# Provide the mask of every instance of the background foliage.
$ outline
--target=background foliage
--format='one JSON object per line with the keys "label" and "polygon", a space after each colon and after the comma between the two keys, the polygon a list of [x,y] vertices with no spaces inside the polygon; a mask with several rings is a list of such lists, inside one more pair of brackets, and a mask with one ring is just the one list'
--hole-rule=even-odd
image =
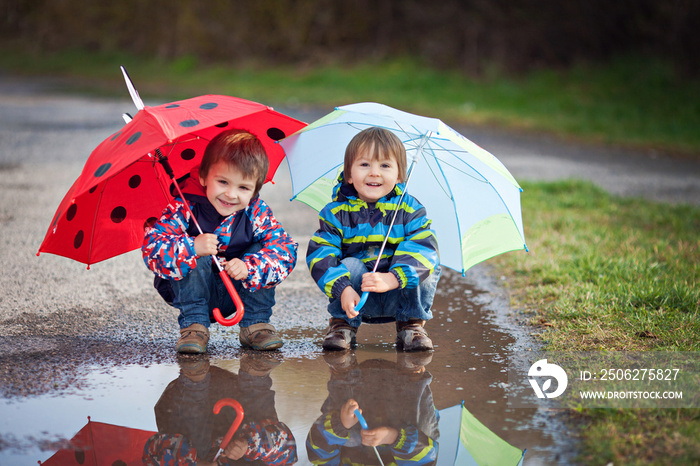
{"label": "background foliage", "polygon": [[250,61],[315,65],[410,55],[434,66],[458,69],[472,76],[483,76],[493,69],[515,73],[546,67],[565,67],[581,61],[604,61],[613,56],[633,53],[669,58],[687,75],[696,76],[700,70],[700,55],[694,52],[700,45],[696,27],[700,22],[700,2],[693,0],[513,0],[345,0],[122,0],[118,2],[87,2],[72,0],[0,0],[0,42],[20,44],[42,51],[77,49],[99,52],[125,52],[167,59],[194,57],[205,62],[237,63]]}

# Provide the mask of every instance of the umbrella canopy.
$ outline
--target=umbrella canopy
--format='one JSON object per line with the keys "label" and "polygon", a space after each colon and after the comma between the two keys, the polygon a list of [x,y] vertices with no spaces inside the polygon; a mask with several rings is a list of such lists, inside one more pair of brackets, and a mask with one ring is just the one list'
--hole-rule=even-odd
{"label": "umbrella canopy", "polygon": [[275,111],[270,107],[240,98],[218,95],[205,95],[185,100],[144,108],[121,130],[105,139],[90,155],[81,174],[60,203],[39,250],[67,257],[90,265],[140,247],[143,239],[145,224],[156,220],[173,197],[170,188],[171,180],[158,160],[161,155],[167,158],[176,178],[186,175],[192,168],[200,163],[205,147],[211,139],[224,130],[236,128],[246,130],[257,136],[265,147],[270,163],[266,181],[271,181],[285,153],[275,142],[303,127],[305,123]]}
{"label": "umbrella canopy", "polygon": [[360,103],[339,107],[333,112],[303,128],[280,142],[286,153],[292,179],[293,197],[320,211],[331,199],[332,189],[343,166],[345,149],[352,138],[359,132],[370,127],[382,127],[395,133],[404,144],[409,162],[414,161],[407,191],[424,205],[431,220],[439,243],[441,264],[463,273],[472,266],[495,255],[513,250],[526,249],[522,223],[520,200],[521,188],[503,164],[491,154],[467,139],[438,119],[424,117],[408,113],[377,103]]}
{"label": "umbrella canopy", "polygon": [[439,425],[440,437],[439,452],[436,466],[458,465],[463,466],[481,466],[492,465],[505,466],[510,465],[519,466],[523,464],[524,452],[506,442],[486,427],[471,414],[462,403],[439,411],[440,416]]}
{"label": "umbrella canopy", "polygon": [[59,450],[44,462],[39,464],[46,466],[61,466],[82,465],[86,466],[117,465],[142,465],[142,457],[144,446],[148,440],[156,432],[130,428],[116,425],[91,421],[88,416],[88,422],[71,440],[67,447]]}

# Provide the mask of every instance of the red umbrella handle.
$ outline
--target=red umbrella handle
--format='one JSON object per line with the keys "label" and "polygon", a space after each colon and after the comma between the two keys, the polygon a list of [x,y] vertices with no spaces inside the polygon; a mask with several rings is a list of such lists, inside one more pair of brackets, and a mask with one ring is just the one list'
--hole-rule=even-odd
{"label": "red umbrella handle", "polygon": [[232,438],[235,432],[242,422],[244,416],[244,412],[242,407],[238,401],[230,398],[224,398],[217,401],[213,409],[214,414],[219,414],[220,410],[225,406],[231,406],[236,412],[236,417],[223,439],[220,445],[220,449],[224,450]]}
{"label": "red umbrella handle", "polygon": [[219,324],[226,326],[232,326],[240,322],[244,314],[244,306],[238,294],[233,285],[229,276],[225,270],[221,270],[219,273],[232,299],[237,311],[232,318],[228,319],[224,318],[219,308],[214,308],[212,312],[215,319]]}

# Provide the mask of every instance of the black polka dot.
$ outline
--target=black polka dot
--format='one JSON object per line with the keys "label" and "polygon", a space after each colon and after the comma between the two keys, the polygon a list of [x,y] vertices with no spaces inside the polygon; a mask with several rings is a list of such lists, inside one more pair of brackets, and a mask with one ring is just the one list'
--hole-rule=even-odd
{"label": "black polka dot", "polygon": [[228,126],[229,124],[229,122],[225,122],[215,125],[215,127],[220,128],[224,128]]}
{"label": "black polka dot", "polygon": [[189,148],[184,150],[181,153],[181,158],[184,160],[191,160],[195,157],[196,153],[193,149]]}
{"label": "black polka dot", "polygon": [[130,145],[137,141],[141,136],[142,134],[141,132],[137,132],[130,136],[126,142],[127,145]]}
{"label": "black polka dot", "polygon": [[113,135],[113,137],[109,140],[113,141],[119,137],[121,135],[122,131],[121,130],[119,131]]}
{"label": "black polka dot", "polygon": [[211,103],[207,103],[200,105],[200,109],[207,110],[216,108],[218,105],[218,104],[214,102],[209,102]]}
{"label": "black polka dot", "polygon": [[195,119],[188,119],[190,120],[186,120],[179,122],[180,126],[187,128],[193,127],[199,124],[199,121]]}
{"label": "black polka dot", "polygon": [[74,452],[75,459],[78,464],[85,464],[85,461],[86,457],[85,452],[81,449],[76,449]]}
{"label": "black polka dot", "polygon": [[282,139],[286,136],[284,132],[281,129],[274,127],[267,129],[267,135],[273,140],[277,141]]}
{"label": "black polka dot", "polygon": [[157,218],[155,217],[150,217],[145,221],[143,226],[144,230],[148,230],[147,229],[152,227],[157,221]]}
{"label": "black polka dot", "polygon": [[113,462],[111,466],[127,466],[127,463],[120,459],[118,459]]}
{"label": "black polka dot", "polygon": [[77,211],[77,204],[72,204],[68,209],[66,213],[66,220],[70,221],[74,218]]}
{"label": "black polka dot", "polygon": [[170,104],[164,107],[168,109],[173,108],[177,108],[181,106],[178,104]]}
{"label": "black polka dot", "polygon": [[113,209],[110,215],[111,220],[115,223],[119,223],[123,221],[126,217],[127,212],[125,208],[121,206],[120,206]]}
{"label": "black polka dot", "polygon": [[82,245],[84,237],[84,233],[82,229],[75,235],[74,240],[74,248],[77,249]]}
{"label": "black polka dot", "polygon": [[97,185],[93,186],[93,187],[89,189],[89,193],[91,194],[94,193],[97,188]]}
{"label": "black polka dot", "polygon": [[111,163],[106,163],[102,165],[95,171],[94,176],[96,177],[100,177],[104,175],[109,169],[111,167]]}
{"label": "black polka dot", "polygon": [[134,189],[138,187],[141,183],[141,177],[138,175],[134,175],[129,179],[128,184],[130,188]]}

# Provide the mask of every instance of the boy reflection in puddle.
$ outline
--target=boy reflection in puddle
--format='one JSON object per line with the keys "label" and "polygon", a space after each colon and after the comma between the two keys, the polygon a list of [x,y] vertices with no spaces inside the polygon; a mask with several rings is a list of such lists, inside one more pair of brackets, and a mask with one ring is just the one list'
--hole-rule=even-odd
{"label": "boy reflection in puddle", "polygon": [[[324,353],[324,359],[330,367],[331,377],[328,383],[328,397],[321,408],[322,414],[313,425],[306,440],[307,455],[313,464],[371,465],[378,464],[377,453],[385,464],[408,465],[434,465],[437,459],[438,423],[438,412],[434,405],[430,384],[433,376],[424,368],[432,359],[431,353],[397,353],[397,363],[382,359],[371,359],[358,364],[354,352],[350,350],[342,352]],[[369,430],[362,430],[354,411],[357,406],[369,425]]]}
{"label": "boy reflection in puddle", "polygon": [[[238,464],[276,466],[290,465],[297,462],[296,442],[289,427],[278,420],[270,372],[281,363],[267,354],[243,354],[238,375],[210,364],[208,356],[179,355],[180,375],[168,385],[154,408],[159,433],[151,437],[144,448],[143,461],[145,465],[234,465]],[[231,397],[240,403],[244,412],[243,421],[217,462],[212,462],[222,440],[235,419],[235,410],[225,407],[216,415],[212,409],[218,400]]]}

